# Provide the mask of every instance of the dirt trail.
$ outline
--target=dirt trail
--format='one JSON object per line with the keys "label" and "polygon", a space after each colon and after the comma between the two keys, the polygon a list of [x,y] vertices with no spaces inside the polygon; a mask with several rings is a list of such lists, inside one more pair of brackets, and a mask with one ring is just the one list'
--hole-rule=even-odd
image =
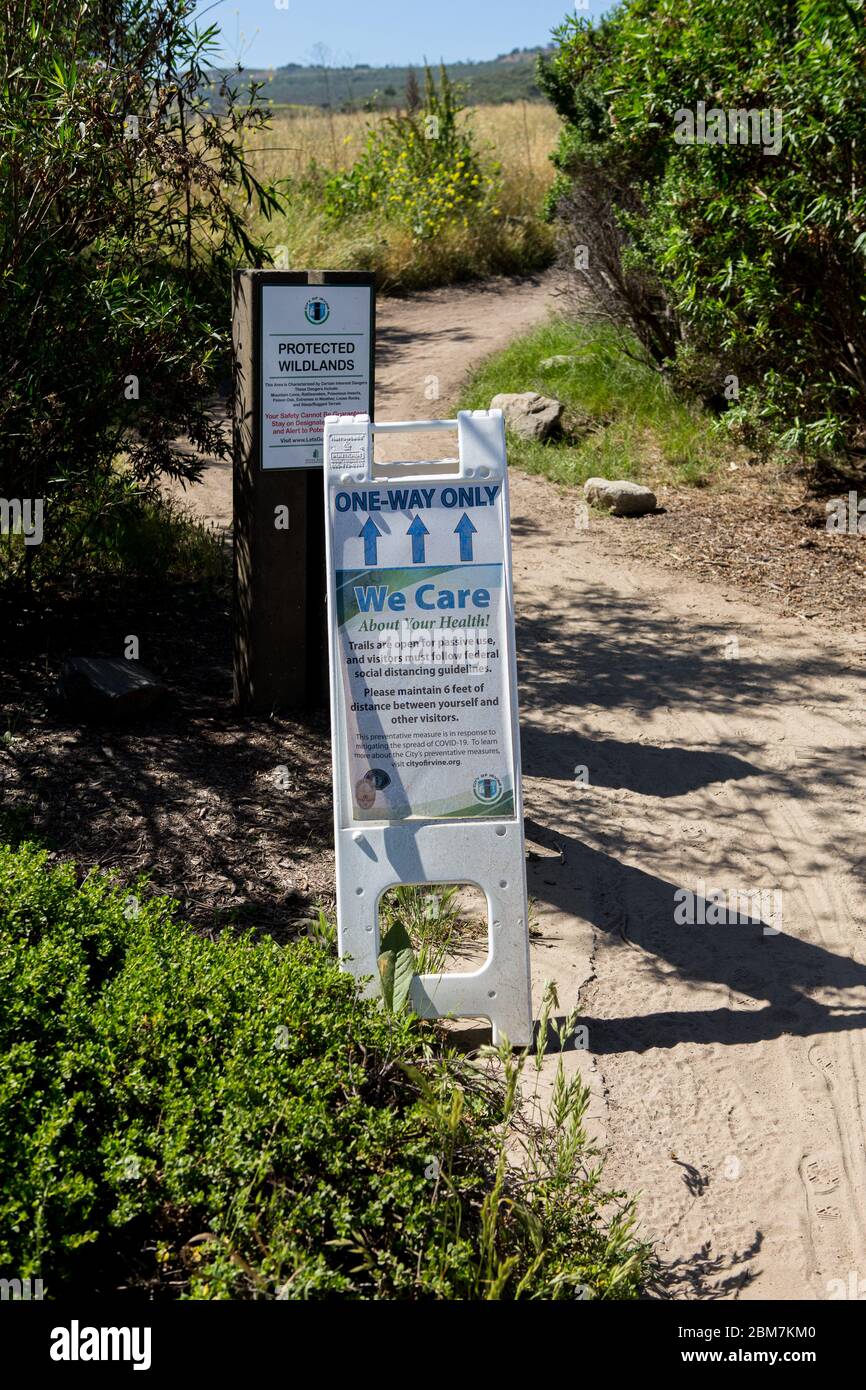
{"label": "dirt trail", "polygon": [[[608,1178],[639,1195],[642,1229],[657,1242],[673,1297],[822,1298],[866,1275],[866,1062],[861,1040],[866,1018],[866,942],[863,931],[864,675],[862,632],[825,634],[819,623],[775,616],[725,589],[635,562],[629,557],[629,526],[653,523],[606,520],[576,526],[575,494],[515,472],[511,484],[530,888],[541,934],[532,944],[534,989],[555,978],[564,1013],[579,1001],[589,1051],[567,1054],[593,1087],[595,1123],[608,1145]],[[550,280],[424,294],[382,304],[380,315],[379,419],[447,414],[461,379],[476,360],[543,318],[554,301]],[[190,498],[198,511],[226,524],[231,516],[226,471],[214,469]],[[713,888],[727,895],[729,922],[701,925]],[[675,918],[680,888],[696,893],[697,923],[679,925]],[[748,905],[731,896],[765,891]],[[438,376],[439,400],[424,394]]]}
{"label": "dirt trail", "polygon": [[406,299],[380,299],[377,311],[377,354],[376,381],[377,415],[381,420],[440,418],[447,414],[468,372],[483,358],[504,347],[516,337],[543,322],[556,304],[556,278],[550,274],[523,280],[502,279],[471,287],[456,287],[418,293]]}
{"label": "dirt trail", "polygon": [[[608,1175],[641,1196],[641,1217],[665,1261],[675,1297],[827,1298],[829,1281],[866,1276],[863,1028],[866,1023],[866,944],[863,933],[864,675],[862,638],[826,635],[800,620],[774,617],[718,589],[628,561],[627,523],[608,521],[581,532],[570,524],[568,499],[539,480],[514,476],[513,489],[523,752],[529,838],[565,857],[530,860],[529,879],[545,938],[533,951],[538,974],[559,977],[562,1005],[571,1006],[577,990],[590,1048],[581,1068],[591,1081],[611,1157]],[[677,924],[678,889],[695,891],[698,922]],[[717,926],[705,908],[714,888],[724,891],[729,912]],[[587,767],[589,786],[574,777],[576,767]],[[764,889],[763,898],[731,898]],[[740,655],[726,660],[735,637]]]}

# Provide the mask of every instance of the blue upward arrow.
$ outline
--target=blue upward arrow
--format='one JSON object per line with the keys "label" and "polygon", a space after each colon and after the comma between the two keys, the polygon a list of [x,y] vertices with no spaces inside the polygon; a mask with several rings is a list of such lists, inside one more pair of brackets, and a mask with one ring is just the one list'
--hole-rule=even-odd
{"label": "blue upward arrow", "polygon": [[412,537],[412,563],[424,563],[425,557],[425,542],[424,537],[430,533],[419,516],[415,516],[406,533]]}
{"label": "blue upward arrow", "polygon": [[377,543],[381,533],[372,518],[368,517],[359,534],[364,540],[364,564],[370,566],[375,566],[377,562]]}
{"label": "blue upward arrow", "polygon": [[459,535],[460,541],[460,561],[471,561],[473,557],[473,547],[472,536],[477,530],[466,513],[464,512],[459,522],[455,528],[455,533]]}

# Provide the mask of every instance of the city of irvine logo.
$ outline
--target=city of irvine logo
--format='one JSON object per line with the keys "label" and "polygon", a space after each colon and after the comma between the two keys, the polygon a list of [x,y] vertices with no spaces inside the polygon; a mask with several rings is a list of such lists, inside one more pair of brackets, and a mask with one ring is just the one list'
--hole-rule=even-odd
{"label": "city of irvine logo", "polygon": [[503,786],[499,778],[492,774],[486,774],[475,779],[473,790],[475,798],[482,803],[492,804],[502,798]]}
{"label": "city of irvine logo", "polygon": [[328,319],[330,312],[329,304],[324,299],[316,297],[309,300],[305,307],[305,316],[310,323],[316,325],[324,324]]}
{"label": "city of irvine logo", "polygon": [[51,1331],[50,1359],[60,1362],[131,1362],[134,1371],[147,1370],[151,1367],[151,1329],[147,1327],[110,1327],[80,1326],[79,1320],[73,1319],[68,1326],[57,1326]]}

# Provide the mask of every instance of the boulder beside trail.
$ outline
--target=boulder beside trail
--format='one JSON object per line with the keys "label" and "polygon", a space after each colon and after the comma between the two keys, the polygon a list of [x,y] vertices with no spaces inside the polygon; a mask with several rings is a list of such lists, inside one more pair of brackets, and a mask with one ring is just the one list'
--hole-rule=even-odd
{"label": "boulder beside trail", "polygon": [[645,514],[656,509],[657,501],[655,494],[647,487],[625,480],[612,480],[601,478],[589,478],[584,485],[584,495],[588,502],[617,516],[636,516]]}
{"label": "boulder beside trail", "polygon": [[525,439],[542,441],[559,432],[564,407],[563,403],[555,399],[542,396],[534,392],[528,391],[520,393],[502,393],[494,397],[490,405],[490,409],[502,409],[507,429]]}
{"label": "boulder beside trail", "polygon": [[65,661],[60,674],[59,693],[71,707],[81,714],[108,714],[114,717],[134,716],[145,712],[166,695],[166,688],[160,680],[135,660],[75,657]]}

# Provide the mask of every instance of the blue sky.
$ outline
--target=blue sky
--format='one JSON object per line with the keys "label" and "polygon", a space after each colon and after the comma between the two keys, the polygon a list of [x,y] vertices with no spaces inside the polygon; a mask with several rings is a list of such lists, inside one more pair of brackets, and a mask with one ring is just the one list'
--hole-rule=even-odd
{"label": "blue sky", "polygon": [[[420,62],[425,56],[432,62],[490,58],[517,47],[530,47],[548,41],[550,31],[571,8],[568,0],[313,0],[216,0],[202,0],[198,8],[199,23],[219,22],[223,35],[223,56],[229,62],[240,56],[246,67],[266,67],[318,61],[317,45],[328,50],[328,61],[334,65]],[[610,0],[588,0],[588,8],[579,13],[594,17],[610,6]]]}

